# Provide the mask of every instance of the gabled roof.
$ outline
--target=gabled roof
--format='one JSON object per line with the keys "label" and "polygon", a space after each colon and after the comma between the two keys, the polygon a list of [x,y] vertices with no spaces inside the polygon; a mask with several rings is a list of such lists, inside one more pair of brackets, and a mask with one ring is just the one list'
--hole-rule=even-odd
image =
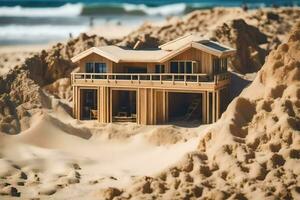
{"label": "gabled roof", "polygon": [[89,49],[83,52],[72,58],[72,62],[76,62],[89,55],[93,53],[97,54],[117,63],[124,62],[156,62],[158,61],[169,53],[169,52],[160,49],[140,50],[129,49],[111,45],[112,46],[108,46],[94,47]]}
{"label": "gabled roof", "polygon": [[203,40],[203,38],[197,35],[192,34],[188,34],[183,36],[168,42],[164,44],[159,46],[160,49],[171,51],[176,50],[192,42],[197,42]]}
{"label": "gabled roof", "polygon": [[116,63],[125,62],[164,62],[172,58],[186,50],[190,48],[195,48],[218,57],[226,56],[231,55],[235,53],[236,50],[216,42],[210,40],[206,40],[196,35],[189,34],[164,44],[160,46],[156,49],[141,50],[137,49],[132,49],[111,45],[112,46],[93,47],[77,55],[72,58],[72,62],[77,62],[83,58],[93,53],[97,54],[110,60]]}

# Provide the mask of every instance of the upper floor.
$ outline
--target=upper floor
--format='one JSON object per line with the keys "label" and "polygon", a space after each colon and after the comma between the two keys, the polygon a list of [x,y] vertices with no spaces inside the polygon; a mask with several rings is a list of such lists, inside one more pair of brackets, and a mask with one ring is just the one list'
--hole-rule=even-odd
{"label": "upper floor", "polygon": [[156,49],[140,49],[136,48],[132,49],[116,46],[111,46],[93,47],[83,52],[72,58],[72,61],[78,64],[79,68],[78,72],[72,74],[72,85],[98,85],[141,87],[175,87],[179,89],[190,88],[201,88],[206,89],[218,87],[229,83],[229,77],[227,73],[227,68],[228,58],[234,54],[235,50],[231,48],[210,40],[205,40],[194,35],[187,35],[160,46]]}

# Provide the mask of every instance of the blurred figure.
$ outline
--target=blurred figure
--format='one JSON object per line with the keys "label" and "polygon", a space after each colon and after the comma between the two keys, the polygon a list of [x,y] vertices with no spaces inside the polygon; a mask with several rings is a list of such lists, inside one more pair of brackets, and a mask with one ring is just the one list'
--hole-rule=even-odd
{"label": "blurred figure", "polygon": [[94,17],[90,17],[89,24],[89,25],[91,29],[94,25]]}

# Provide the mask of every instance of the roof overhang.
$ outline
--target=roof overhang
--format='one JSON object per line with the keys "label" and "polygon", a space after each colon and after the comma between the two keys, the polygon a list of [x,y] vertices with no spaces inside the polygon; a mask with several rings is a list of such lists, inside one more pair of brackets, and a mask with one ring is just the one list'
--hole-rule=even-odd
{"label": "roof overhang", "polygon": [[159,60],[159,62],[164,62],[178,55],[188,49],[192,47],[190,42],[189,44],[187,44],[176,50],[172,51],[169,51],[171,52]]}
{"label": "roof overhang", "polygon": [[[146,62],[144,63],[153,62],[162,63],[167,61],[182,53],[190,48],[194,48],[210,54],[219,57],[219,58],[224,57],[230,56],[235,54],[236,50],[226,46],[219,44],[219,43],[207,40],[203,40],[200,42],[190,42],[186,44],[175,50],[171,51],[165,55],[161,57],[157,58],[144,58],[144,60],[138,59],[131,58],[125,59],[116,55],[112,55],[114,54],[112,52],[108,52],[95,47],[93,47],[71,58],[71,61],[75,63],[88,56],[94,53],[116,63],[129,62]],[[216,48],[210,47],[209,45],[205,45],[205,42],[210,42],[225,48],[227,50],[219,50]]]}
{"label": "roof overhang", "polygon": [[222,57],[231,55],[235,53],[236,51],[236,50],[228,47],[225,47],[229,49],[225,51],[220,51],[216,49],[212,48],[200,43],[194,42],[191,43],[192,47],[203,51],[207,53],[211,54],[218,57]]}
{"label": "roof overhang", "polygon": [[117,57],[109,53],[103,51],[95,47],[93,47],[89,49],[82,52],[75,56],[71,58],[71,61],[75,63],[79,61],[85,57],[90,55],[94,53],[98,55],[106,58],[117,63],[121,60]]}
{"label": "roof overhang", "polygon": [[227,47],[229,49],[225,51],[221,51],[211,48],[200,43],[194,42],[192,42],[183,46],[177,50],[172,51],[167,55],[160,59],[159,62],[164,62],[175,57],[176,56],[180,54],[186,50],[190,48],[194,48],[200,50],[218,57],[222,57],[229,56],[235,54],[236,50],[231,48]]}

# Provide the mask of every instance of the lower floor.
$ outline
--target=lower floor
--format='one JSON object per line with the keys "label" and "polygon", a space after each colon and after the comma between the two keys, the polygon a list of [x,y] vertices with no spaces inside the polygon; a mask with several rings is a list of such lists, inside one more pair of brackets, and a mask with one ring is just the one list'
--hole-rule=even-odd
{"label": "lower floor", "polygon": [[74,86],[73,89],[74,110],[73,108],[74,117],[81,120],[97,120],[102,123],[117,122],[135,122],[139,124],[163,124],[186,121],[195,121],[202,124],[213,123],[220,117],[222,112],[225,110],[228,103],[228,88],[223,88],[218,90],[212,91],[176,90],[168,89],[140,88],[132,88],[96,87],[84,87]]}

